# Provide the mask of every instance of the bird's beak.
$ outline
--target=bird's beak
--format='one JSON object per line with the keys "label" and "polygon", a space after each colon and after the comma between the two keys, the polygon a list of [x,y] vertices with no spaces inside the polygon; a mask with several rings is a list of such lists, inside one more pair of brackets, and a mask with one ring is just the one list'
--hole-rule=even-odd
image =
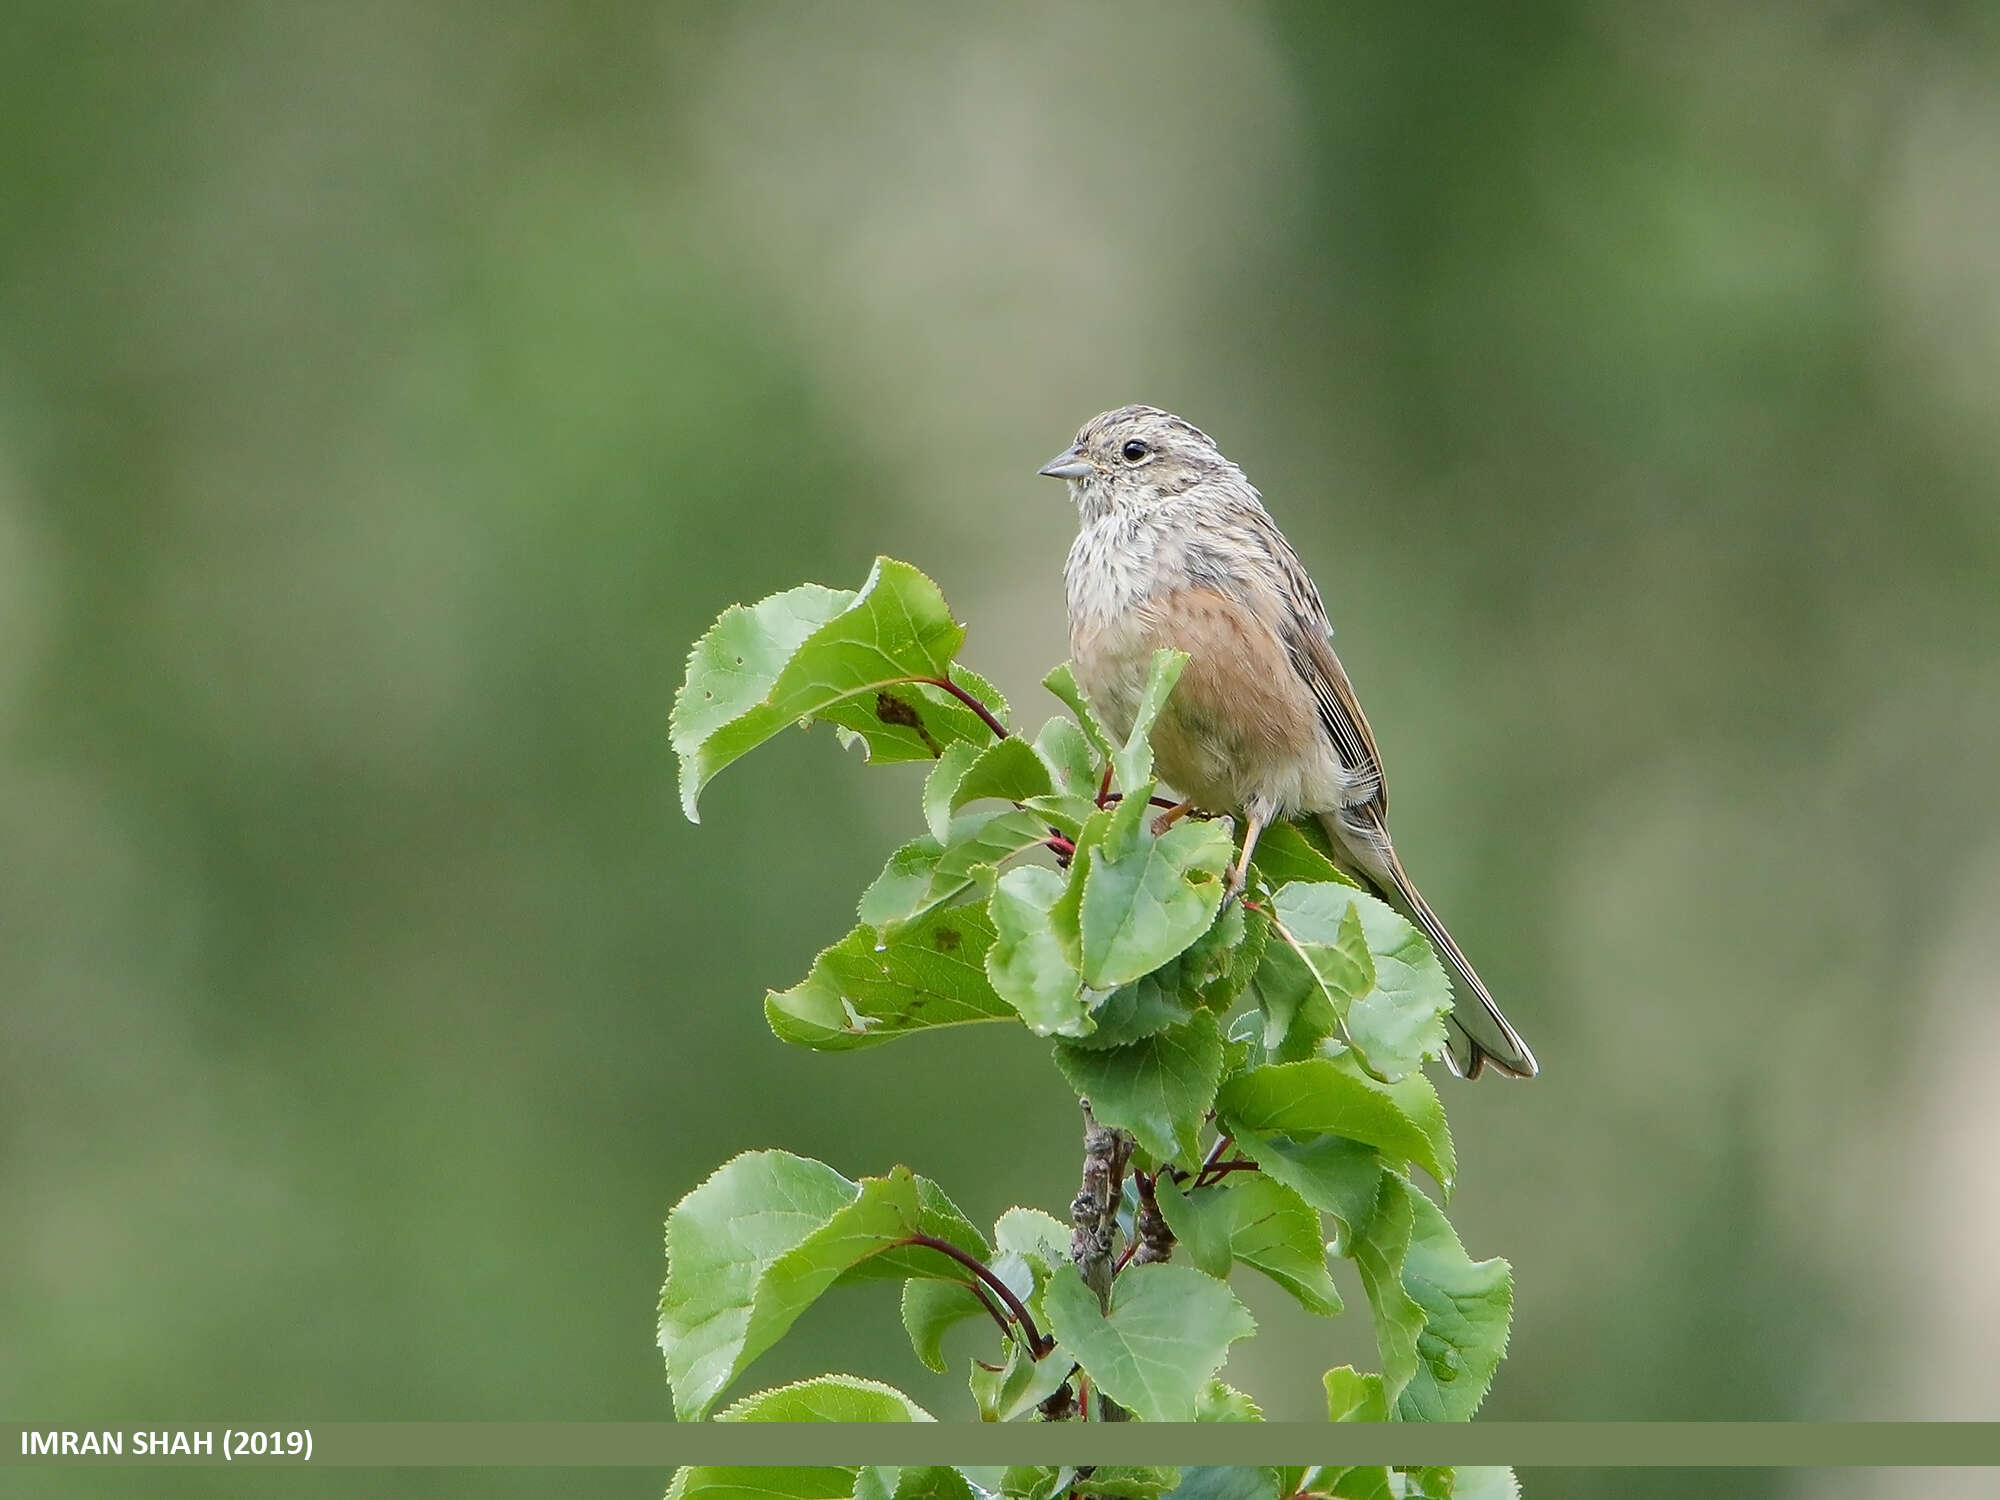
{"label": "bird's beak", "polygon": [[1093,465],[1084,458],[1076,447],[1072,446],[1042,467],[1037,473],[1043,476],[1069,480],[1081,479],[1095,472]]}

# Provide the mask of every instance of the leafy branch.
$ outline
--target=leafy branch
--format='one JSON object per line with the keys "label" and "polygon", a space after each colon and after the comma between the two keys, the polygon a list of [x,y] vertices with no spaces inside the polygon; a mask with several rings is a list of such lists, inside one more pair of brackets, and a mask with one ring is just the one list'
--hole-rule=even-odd
{"label": "leafy branch", "polygon": [[[965,635],[929,578],[882,558],[858,591],[805,586],[723,614],[694,647],[670,723],[687,816],[712,776],[785,727],[824,721],[876,763],[923,762],[922,835],[896,849],[859,900],[856,927],[818,955],[803,981],[765,995],[765,1016],[779,1040],[823,1051],[858,1050],[947,1025],[1010,1024],[1044,1039],[1083,1107],[1083,1169],[1068,1221],[1015,1207],[982,1232],[934,1184],[902,1167],[853,1181],[821,1162],[768,1150],[730,1161],[671,1210],[659,1330],[678,1415],[695,1420],[817,1299],[838,1284],[900,1279],[904,1325],[919,1361],[943,1372],[945,1339],[963,1322],[985,1320],[1001,1335],[996,1355],[971,1360],[970,1391],[985,1420],[1256,1420],[1256,1403],[1218,1378],[1232,1346],[1257,1330],[1228,1279],[1241,1266],[1269,1278],[1314,1316],[1341,1312],[1329,1258],[1352,1262],[1371,1306],[1381,1370],[1327,1372],[1327,1413],[1336,1420],[1466,1420],[1482,1402],[1504,1350],[1512,1307],[1511,1273],[1501,1260],[1472,1261],[1416,1171],[1448,1202],[1458,1165],[1441,1104],[1421,1065],[1440,1056],[1451,995],[1443,969],[1417,929],[1344,877],[1313,830],[1280,824],[1258,844],[1245,901],[1224,903],[1223,877],[1236,852],[1229,820],[1188,814],[1155,784],[1150,733],[1186,658],[1158,652],[1129,735],[1110,737],[1065,665],[1044,683],[1068,710],[1026,736],[993,685],[955,660]],[[829,1376],[740,1400],[724,1418],[902,1420],[919,1411],[901,1392],[850,1376]],[[1163,1484],[1096,1473],[1077,1492],[1160,1495]],[[1349,1490],[1276,1470],[1272,1500]],[[1434,1493],[1393,1476],[1369,1495]]]}

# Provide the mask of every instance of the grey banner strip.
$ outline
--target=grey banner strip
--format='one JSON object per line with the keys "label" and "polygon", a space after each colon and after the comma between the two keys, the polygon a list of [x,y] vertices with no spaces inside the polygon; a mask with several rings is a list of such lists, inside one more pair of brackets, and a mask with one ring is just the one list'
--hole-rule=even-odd
{"label": "grey banner strip", "polygon": [[2000,1465],[2000,1423],[1499,1423],[1468,1424],[1008,1424],[334,1423],[313,1426],[194,1424],[70,1427],[36,1424],[0,1425],[0,1466],[231,1464],[382,1467],[628,1467],[901,1464],[1508,1464],[1527,1467],[1874,1467]]}

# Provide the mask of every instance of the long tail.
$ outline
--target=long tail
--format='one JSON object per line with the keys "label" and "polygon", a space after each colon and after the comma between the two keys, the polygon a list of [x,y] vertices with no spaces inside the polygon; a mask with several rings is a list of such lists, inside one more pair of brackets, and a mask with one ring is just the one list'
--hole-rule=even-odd
{"label": "long tail", "polygon": [[1453,1013],[1446,1018],[1448,1038],[1446,1060],[1453,1072],[1467,1079],[1477,1078],[1488,1065],[1505,1076],[1525,1078],[1535,1076],[1539,1067],[1530,1049],[1502,1013],[1469,961],[1405,872],[1377,817],[1356,809],[1348,812],[1346,820],[1336,813],[1323,814],[1321,820],[1336,848],[1347,855],[1383,897],[1421,929],[1455,979],[1456,1001]]}

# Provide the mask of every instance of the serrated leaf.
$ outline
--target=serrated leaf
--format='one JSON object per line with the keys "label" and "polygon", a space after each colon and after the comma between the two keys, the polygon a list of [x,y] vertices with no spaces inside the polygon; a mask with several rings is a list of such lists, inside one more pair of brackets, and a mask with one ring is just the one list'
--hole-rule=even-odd
{"label": "serrated leaf", "polygon": [[1340,1056],[1261,1066],[1229,1079],[1220,1092],[1215,1106],[1234,1134],[1311,1136],[1336,1135],[1371,1146],[1393,1160],[1415,1160],[1449,1192],[1455,1168],[1452,1142],[1435,1090],[1420,1072],[1388,1085],[1366,1075],[1350,1056]]}
{"label": "serrated leaf", "polygon": [[1082,990],[1082,982],[1051,914],[1066,892],[1063,877],[1044,866],[1021,865],[989,879],[989,913],[996,937],[985,956],[985,970],[991,989],[1037,1035],[1079,1035],[1089,1033],[1094,1024]]}
{"label": "serrated leaf", "polygon": [[1157,1193],[1160,1207],[1190,1263],[1209,1274],[1223,1278],[1237,1261],[1257,1269],[1291,1293],[1307,1310],[1324,1316],[1339,1313],[1342,1304],[1330,1277],[1318,1213],[1290,1188],[1260,1173],[1233,1173],[1217,1184],[1185,1194],[1163,1181]]}
{"label": "serrated leaf", "polygon": [[1033,797],[1054,795],[1057,790],[1049,769],[1031,745],[1018,737],[1011,737],[984,747],[956,783],[950,805],[953,811],[976,800],[992,798],[1012,802],[1021,802]]}
{"label": "serrated leaf", "polygon": [[1394,1079],[1419,1067],[1424,1059],[1442,1056],[1445,1040],[1444,1017],[1452,1007],[1451,985],[1428,942],[1413,925],[1375,897],[1336,886],[1290,883],[1271,898],[1281,930],[1313,971],[1350,1041],[1375,1073]]}
{"label": "serrated leaf", "polygon": [[1328,1404],[1328,1419],[1333,1422],[1379,1422],[1388,1420],[1388,1408],[1381,1374],[1358,1372],[1349,1365],[1329,1369],[1323,1378]]}
{"label": "serrated leaf", "polygon": [[[924,1232],[927,1210],[917,1179],[902,1168],[855,1184],[822,1163],[775,1150],[739,1155],[680,1201],[667,1220],[668,1277],[661,1296],[659,1336],[680,1419],[699,1419],[737,1374],[775,1342],[820,1294],[859,1262],[890,1250],[912,1232]],[[912,1274],[960,1274],[956,1264],[933,1250]],[[941,1194],[932,1191],[928,1223],[964,1234],[937,1211]]]}
{"label": "serrated leaf", "polygon": [[1080,913],[1081,973],[1088,987],[1107,990],[1135,982],[1183,952],[1210,927],[1221,901],[1223,873],[1231,860],[1231,846],[1219,823],[1185,819],[1158,838],[1151,836],[1143,786],[1119,803],[1086,867]]}
{"label": "serrated leaf", "polygon": [[830,1374],[746,1396],[715,1416],[719,1422],[930,1422],[936,1419],[905,1394],[886,1384],[849,1375]]}
{"label": "serrated leaf", "polygon": [[1114,1280],[1108,1313],[1100,1308],[1096,1296],[1077,1275],[1057,1275],[1044,1296],[1055,1339],[1105,1393],[1140,1418],[1151,1421],[1191,1421],[1206,1387],[1226,1358],[1230,1344],[1255,1333],[1256,1322],[1224,1283],[1190,1266],[1157,1263],[1129,1266]]}
{"label": "serrated leaf", "polygon": [[[1211,1381],[1198,1401],[1195,1416],[1196,1422],[1260,1422],[1264,1420],[1261,1409],[1250,1396],[1217,1379]],[[1275,1470],[1264,1470],[1273,1477],[1275,1494]]]}
{"label": "serrated leaf", "polygon": [[1148,679],[1135,708],[1133,720],[1125,741],[1112,755],[1114,780],[1121,793],[1138,794],[1143,786],[1149,791],[1153,773],[1153,756],[1150,735],[1158,717],[1189,659],[1188,654],[1169,647],[1155,650],[1150,666]]}
{"label": "serrated leaf", "polygon": [[1043,680],[1044,687],[1071,709],[1081,732],[1093,749],[1099,762],[1109,760],[1112,752],[1111,741],[1076,681],[1072,665],[1066,661],[1049,673]]}
{"label": "serrated leaf", "polygon": [[942,1354],[942,1340],[950,1329],[963,1322],[988,1316],[986,1309],[968,1286],[947,1281],[912,1278],[905,1281],[901,1301],[902,1321],[916,1357],[928,1368],[939,1374],[947,1373],[948,1367]]}
{"label": "serrated leaf", "polygon": [[1089,1098],[1097,1118],[1106,1125],[1131,1131],[1142,1147],[1162,1161],[1193,1152],[1202,1119],[1214,1102],[1222,1072],[1223,1050],[1213,1013],[1203,1010],[1185,1025],[1119,1048],[1096,1050],[1058,1042],[1055,1061],[1067,1080],[1081,1094]]}
{"label": "serrated leaf", "polygon": [[965,638],[934,583],[910,565],[879,557],[861,591],[848,596],[826,589],[794,590],[747,610],[728,611],[695,647],[671,723],[672,743],[680,758],[683,811],[694,822],[700,789],[722,768],[792,724],[817,719],[833,722],[865,740],[871,757],[886,761],[936,758],[953,739],[989,743],[993,732],[955,697],[920,680],[952,677],[952,659]]}
{"label": "serrated leaf", "polygon": [[857,913],[862,924],[876,928],[879,935],[893,935],[898,927],[971,891],[981,866],[997,867],[1020,854],[1041,846],[1048,839],[1046,822],[1030,812],[1011,810],[967,815],[954,821],[943,846],[926,837],[897,849],[882,872],[863,895]]}
{"label": "serrated leaf", "polygon": [[1258,1270],[1284,1288],[1309,1311],[1321,1315],[1339,1314],[1342,1305],[1327,1268],[1327,1252],[1318,1213],[1290,1188],[1259,1173],[1238,1173],[1221,1194],[1229,1219],[1230,1248],[1233,1258]]}
{"label": "serrated leaf", "polygon": [[1076,1365],[1060,1347],[1037,1362],[1019,1339],[1006,1339],[1007,1363],[996,1368],[973,1359],[968,1383],[982,1422],[1007,1422],[1029,1417],[1068,1379]]}
{"label": "serrated leaf", "polygon": [[1034,748],[1048,769],[1057,792],[1063,795],[1094,798],[1101,780],[1100,762],[1088,738],[1073,720],[1059,716],[1049,718],[1035,737]]}
{"label": "serrated leaf", "polygon": [[704,773],[698,759],[701,746],[722,727],[755,709],[766,697],[786,663],[809,637],[854,604],[855,592],[807,584],[767,598],[753,606],[731,605],[691,649],[682,687],[677,694],[670,717],[671,744],[681,758],[683,806],[693,820],[693,799],[716,766]]}
{"label": "serrated leaf", "polygon": [[1383,1365],[1383,1386],[1394,1419],[1410,1421],[1467,1421],[1483,1400],[1506,1346],[1512,1306],[1512,1273],[1504,1260],[1471,1261],[1440,1209],[1399,1174],[1385,1172],[1379,1201],[1367,1232],[1356,1241],[1353,1254],[1372,1308]]}
{"label": "serrated leaf", "polygon": [[888,934],[864,925],[818,955],[806,979],[788,991],[768,993],[765,1004],[767,1022],[780,1040],[825,1051],[842,1051],[877,1045],[913,1031],[934,1027],[1016,1019],[1014,1010],[995,994],[986,976],[985,957],[994,935],[986,910],[976,904],[933,910]]}
{"label": "serrated leaf", "polygon": [[984,752],[982,747],[969,741],[956,741],[946,746],[926,777],[922,798],[923,814],[932,839],[940,848],[949,840],[952,815],[957,805],[954,799],[959,784],[970,765]]}
{"label": "serrated leaf", "polygon": [[1341,1137],[1319,1136],[1301,1140],[1264,1135],[1239,1126],[1235,1138],[1237,1148],[1259,1164],[1264,1174],[1292,1189],[1315,1210],[1333,1216],[1340,1226],[1339,1249],[1344,1254],[1355,1236],[1366,1230],[1379,1196],[1383,1164],[1375,1149]]}
{"label": "serrated leaf", "polygon": [[1455,1470],[1448,1466],[1398,1466],[1394,1471],[1401,1484],[1401,1500],[1455,1500]]}

